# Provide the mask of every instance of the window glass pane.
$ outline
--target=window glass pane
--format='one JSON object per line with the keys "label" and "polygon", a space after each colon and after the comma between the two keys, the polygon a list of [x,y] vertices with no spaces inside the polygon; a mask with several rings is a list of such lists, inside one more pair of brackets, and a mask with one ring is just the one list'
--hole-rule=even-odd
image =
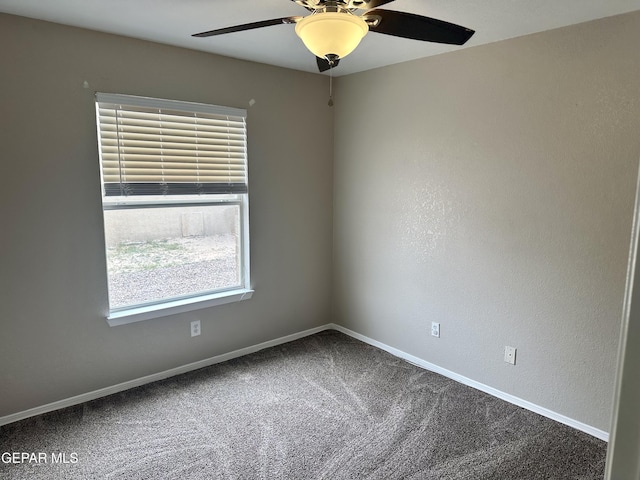
{"label": "window glass pane", "polygon": [[218,204],[197,206],[166,206],[162,207],[104,210],[110,309],[115,309],[197,295],[217,290],[237,288],[242,285],[240,210],[239,205]]}

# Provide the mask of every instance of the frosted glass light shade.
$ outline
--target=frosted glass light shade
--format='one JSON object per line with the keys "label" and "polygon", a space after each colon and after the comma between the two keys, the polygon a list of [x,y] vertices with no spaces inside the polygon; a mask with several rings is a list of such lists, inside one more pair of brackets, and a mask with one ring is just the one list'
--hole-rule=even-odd
{"label": "frosted glass light shade", "polygon": [[330,54],[343,58],[354,50],[368,31],[368,26],[363,19],[349,13],[329,12],[324,12],[305,17],[296,23],[295,29],[296,33],[311,52],[318,57],[323,58]]}

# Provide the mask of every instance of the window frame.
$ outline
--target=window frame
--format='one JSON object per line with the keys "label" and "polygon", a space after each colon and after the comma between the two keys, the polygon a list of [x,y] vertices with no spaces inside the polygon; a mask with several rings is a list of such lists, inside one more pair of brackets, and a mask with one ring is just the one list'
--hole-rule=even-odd
{"label": "window frame", "polygon": [[[204,194],[190,194],[172,198],[172,195],[148,195],[114,196],[106,195],[103,174],[102,148],[99,109],[105,98],[112,104],[114,99],[122,99],[125,105],[127,100],[139,101],[143,104],[151,102],[155,104],[166,102],[172,109],[183,108],[185,112],[198,112],[209,107],[218,111],[226,109],[235,113],[241,110],[211,105],[115,94],[103,94],[97,93],[95,99],[101,179],[103,222],[105,237],[105,264],[107,260],[105,211],[116,210],[198,206],[237,205],[239,209],[239,242],[240,280],[239,285],[203,292],[133,305],[111,308],[110,302],[105,317],[110,326],[122,325],[201,309],[224,304],[250,299],[253,294],[250,278],[249,213],[249,197],[248,190],[242,193]],[[248,168],[245,149],[245,168]],[[196,110],[189,110],[189,106],[194,106]],[[245,146],[247,136],[245,126]],[[246,112],[245,112],[243,117],[246,121]],[[110,274],[107,269],[107,279]],[[248,171],[246,175],[248,185]]]}

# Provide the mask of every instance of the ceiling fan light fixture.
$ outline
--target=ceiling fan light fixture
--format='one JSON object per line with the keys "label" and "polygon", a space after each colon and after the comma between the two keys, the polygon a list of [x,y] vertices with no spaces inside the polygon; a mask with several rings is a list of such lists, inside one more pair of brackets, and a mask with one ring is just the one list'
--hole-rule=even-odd
{"label": "ceiling fan light fixture", "polygon": [[355,49],[369,30],[367,23],[360,17],[344,12],[323,12],[307,16],[296,23],[295,29],[296,33],[311,52],[318,57],[325,58],[329,55],[335,55],[339,58],[344,58]]}

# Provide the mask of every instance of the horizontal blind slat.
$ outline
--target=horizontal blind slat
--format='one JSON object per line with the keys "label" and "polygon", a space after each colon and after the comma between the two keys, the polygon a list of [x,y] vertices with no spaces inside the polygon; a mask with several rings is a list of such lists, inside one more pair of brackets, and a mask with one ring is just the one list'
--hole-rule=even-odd
{"label": "horizontal blind slat", "polygon": [[[247,168],[243,158],[199,157],[201,158],[189,157],[182,157],[166,158],[164,164],[182,163],[192,165],[196,168],[210,168],[217,167],[227,169]],[[158,163],[155,156],[151,156],[129,155],[125,156],[109,155],[103,155],[103,166],[110,166],[119,168],[121,164],[126,164],[125,167],[136,165],[144,165],[149,169],[162,168],[161,164]]]}
{"label": "horizontal blind slat", "polygon": [[166,125],[162,127],[150,125],[118,123],[108,124],[101,122],[101,129],[106,135],[128,136],[132,136],[136,134],[149,135],[156,137],[160,136],[187,137],[192,137],[215,138],[221,139],[228,138],[242,139],[245,135],[243,129],[200,129],[182,128],[185,126],[175,125]]}
{"label": "horizontal blind slat", "polygon": [[178,156],[196,159],[201,158],[205,159],[210,158],[218,158],[222,159],[231,158],[235,158],[244,159],[243,152],[234,152],[222,150],[200,150],[194,151],[173,149],[128,147],[119,149],[112,147],[106,147],[101,151],[105,154],[113,154],[121,156],[126,156],[133,157],[138,156],[147,158],[153,161],[159,161],[163,159]]}
{"label": "horizontal blind slat", "polygon": [[[195,141],[198,145],[202,145],[238,147],[244,147],[245,143],[243,136],[232,136],[218,137],[214,136],[186,135],[176,136],[173,135],[169,136],[164,136],[163,143],[171,144],[172,143],[179,145],[183,144],[192,145]],[[155,134],[124,132],[104,132],[103,137],[103,144],[115,145],[122,144],[126,145],[130,143],[146,143],[144,142],[156,143],[158,139],[163,137]]]}
{"label": "horizontal blind slat", "polygon": [[210,124],[219,123],[240,125],[244,123],[244,118],[239,116],[182,112],[173,110],[161,109],[142,109],[131,106],[127,106],[121,109],[122,105],[117,105],[105,106],[108,104],[103,104],[104,106],[99,108],[100,117],[113,117],[120,116],[126,118],[148,119],[152,120],[161,119],[169,119],[173,121],[180,121],[185,123],[192,122],[200,122],[204,124]]}
{"label": "horizontal blind slat", "polygon": [[128,173],[123,183],[132,182],[145,182],[162,184],[168,182],[199,183],[241,183],[243,178],[241,175],[237,176],[219,175],[219,176],[212,175],[201,178],[189,179],[190,177],[179,175],[175,175],[169,172],[162,176],[162,181],[158,181],[158,176],[143,174]]}

